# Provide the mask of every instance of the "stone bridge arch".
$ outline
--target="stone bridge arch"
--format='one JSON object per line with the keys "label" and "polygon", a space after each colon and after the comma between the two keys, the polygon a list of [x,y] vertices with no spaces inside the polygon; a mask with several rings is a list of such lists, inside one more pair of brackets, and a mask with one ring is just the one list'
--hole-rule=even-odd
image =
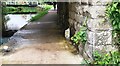
{"label": "stone bridge arch", "polygon": [[64,28],[64,30],[68,28],[70,28],[70,36],[73,36],[75,33],[79,31],[81,26],[82,26],[82,24],[85,20],[87,16],[88,18],[86,23],[87,25],[87,41],[84,48],[80,47],[78,48],[82,49],[81,48],[83,49],[82,53],[85,58],[89,58],[89,59],[93,60],[93,52],[97,50],[98,51],[108,52],[115,49],[112,45],[112,28],[110,24],[109,25],[109,20],[107,19],[105,15],[106,7],[108,2],[112,2],[110,1],[105,0],[103,1],[94,1],[84,0],[80,0],[82,1],[68,2],[58,2],[58,20],[59,18],[58,22],[61,23],[61,24]]}
{"label": "stone bridge arch", "polygon": [[79,31],[81,26],[82,26],[82,24],[85,20],[86,17],[88,17],[88,19],[86,23],[87,25],[87,41],[84,48],[81,49],[84,49],[83,54],[83,56],[84,56],[88,58],[93,59],[92,53],[96,50],[102,51],[103,49],[106,53],[107,52],[114,49],[114,47],[112,45],[112,29],[109,23],[109,22],[105,16],[106,5],[109,1],[106,0],[102,1],[94,1],[82,0],[79,2],[57,2],[58,4],[58,24],[60,24],[61,25],[63,30],[67,30],[65,29],[70,28],[70,36],[72,36],[77,32]]}

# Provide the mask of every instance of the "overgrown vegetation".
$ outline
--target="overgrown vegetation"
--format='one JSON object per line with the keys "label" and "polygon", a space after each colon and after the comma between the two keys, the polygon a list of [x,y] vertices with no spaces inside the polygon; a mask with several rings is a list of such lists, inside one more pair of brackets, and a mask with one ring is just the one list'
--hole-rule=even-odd
{"label": "overgrown vegetation", "polygon": [[80,31],[79,31],[71,37],[71,39],[75,45],[77,45],[78,46],[81,42],[84,46],[87,40],[87,31],[86,33],[87,29],[87,23],[86,25],[88,18],[89,17],[86,17],[81,27],[80,26]]}
{"label": "overgrown vegetation", "polygon": [[[117,2],[115,2],[109,3],[106,11],[106,16],[108,17],[113,28],[113,43],[115,46],[116,44],[118,48],[120,51],[120,0]],[[91,64],[117,64],[117,66],[120,66],[120,52],[118,51],[110,51],[110,52],[106,54],[102,53],[100,53],[97,51],[96,50],[93,54],[94,58],[94,62]]]}
{"label": "overgrown vegetation", "polygon": [[35,21],[39,19],[43,16],[47,14],[48,12],[53,6],[49,5],[43,5],[44,9],[43,10],[38,12],[38,14],[30,19],[30,21]]}
{"label": "overgrown vegetation", "polygon": [[71,40],[76,44],[79,44],[79,42],[82,42],[82,44],[85,44],[87,40],[86,37],[86,28],[85,27],[81,27],[79,32],[77,32],[72,38],[71,36]]}
{"label": "overgrown vegetation", "polygon": [[34,13],[32,12],[36,13],[38,11],[36,7],[10,7],[6,6],[5,8],[4,6],[4,12],[5,10],[4,14],[8,14],[21,13],[31,13],[29,12]]}
{"label": "overgrown vegetation", "polygon": [[117,66],[119,66],[120,64],[120,53],[116,51],[112,51],[106,54],[102,54],[97,51],[96,50],[93,54],[94,58],[94,60],[93,64],[117,64]]}
{"label": "overgrown vegetation", "polygon": [[113,31],[113,44],[118,45],[119,51],[120,49],[120,0],[117,2],[113,2],[108,5],[106,12],[106,14],[110,20],[111,25],[112,23]]}
{"label": "overgrown vegetation", "polygon": [[[117,45],[117,46],[119,50],[119,51],[113,51],[115,50],[108,52],[110,53],[104,54],[106,53],[100,53],[97,51],[96,50],[93,54],[94,60],[93,62],[89,62],[89,64],[103,64],[103,66],[105,66],[105,64],[117,64],[117,66],[120,66],[120,4],[120,0],[117,2],[115,2],[109,3],[106,11],[106,16],[108,17],[113,28],[113,44],[116,45]],[[84,27],[80,28],[80,31],[75,34],[71,39],[73,42],[74,43],[78,45],[79,44],[81,44],[78,42],[82,42],[80,43],[85,44],[87,40],[86,37],[86,31],[83,31],[82,28],[87,26],[82,26]]]}

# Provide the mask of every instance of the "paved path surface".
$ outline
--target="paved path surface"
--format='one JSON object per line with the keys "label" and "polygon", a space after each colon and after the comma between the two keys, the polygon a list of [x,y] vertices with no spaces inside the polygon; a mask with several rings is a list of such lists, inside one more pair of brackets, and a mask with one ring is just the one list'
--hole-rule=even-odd
{"label": "paved path surface", "polygon": [[36,22],[33,22],[26,25],[28,26],[26,26],[21,30],[20,30],[16,33],[15,33],[13,37],[11,37],[10,41],[7,43],[9,46],[14,48],[14,52],[13,50],[12,53],[10,53],[4,56],[2,56],[2,63],[5,64],[80,64],[82,61],[82,57],[78,56],[80,55],[75,55],[70,52],[68,47],[67,45],[68,43],[63,36],[59,26],[56,23],[57,17],[57,13],[54,11],[49,11],[49,13],[42,18]]}

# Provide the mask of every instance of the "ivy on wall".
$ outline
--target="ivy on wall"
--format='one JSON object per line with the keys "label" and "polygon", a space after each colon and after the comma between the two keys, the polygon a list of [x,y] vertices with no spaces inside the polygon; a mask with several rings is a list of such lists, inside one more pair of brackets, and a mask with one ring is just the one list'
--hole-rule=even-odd
{"label": "ivy on wall", "polygon": [[77,45],[77,46],[81,43],[85,45],[85,44],[87,40],[87,31],[86,33],[87,29],[87,24],[88,16],[86,16],[84,21],[80,28],[80,30],[75,34],[71,37],[71,39],[73,42],[73,43]]}
{"label": "ivy on wall", "polygon": [[71,40],[76,44],[79,44],[79,42],[82,42],[82,44],[85,44],[87,40],[86,35],[86,29],[85,31],[86,28],[85,27],[81,27],[79,32],[77,32],[72,38],[71,36]]}
{"label": "ivy on wall", "polygon": [[[120,0],[117,2],[113,2],[109,4],[108,4],[106,12],[107,17],[110,19],[110,22],[113,28],[113,34],[114,44],[118,45],[119,50],[120,48]],[[120,52],[116,51],[114,51],[116,52],[112,51],[106,54],[101,54],[97,52],[93,53],[94,57],[95,56],[94,60],[96,60],[92,63],[90,64],[112,64],[110,63],[115,64],[116,64],[120,63]],[[87,40],[86,37],[86,31],[81,30],[83,28],[80,28],[80,31],[78,31],[75,35],[74,34],[72,38],[71,36],[71,40],[74,41],[72,42],[78,45],[81,44],[78,42],[82,42],[80,43],[85,44]],[[85,27],[87,26],[82,26]]]}
{"label": "ivy on wall", "polygon": [[[117,2],[113,2],[108,4],[106,11],[106,16],[108,17],[113,28],[113,44],[117,45],[119,50],[120,48],[120,0]],[[110,51],[110,52],[106,54],[102,54],[97,51],[96,51],[93,53],[94,59],[93,63],[90,64],[118,64],[114,66],[119,66],[120,64],[120,52],[118,51]]]}
{"label": "ivy on wall", "polygon": [[94,60],[93,64],[118,64],[115,66],[119,66],[120,64],[119,65],[120,61],[120,53],[116,51],[112,51],[106,54],[102,54],[97,51],[96,50],[93,54],[94,56]]}
{"label": "ivy on wall", "polygon": [[118,2],[112,2],[112,3],[108,5],[107,10],[107,15],[110,19],[110,21],[114,30],[119,31],[120,31],[120,3]]}
{"label": "ivy on wall", "polygon": [[110,19],[110,22],[113,28],[113,38],[114,44],[118,45],[119,50],[120,48],[120,0],[117,2],[113,2],[109,4],[108,5],[106,12],[107,17]]}

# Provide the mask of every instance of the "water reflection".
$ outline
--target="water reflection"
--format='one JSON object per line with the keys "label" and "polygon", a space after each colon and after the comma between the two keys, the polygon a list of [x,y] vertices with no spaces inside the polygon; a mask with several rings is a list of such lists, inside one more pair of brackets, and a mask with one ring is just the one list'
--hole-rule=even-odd
{"label": "water reflection", "polygon": [[34,14],[9,14],[5,17],[9,17],[10,20],[6,23],[7,30],[18,30],[28,23],[30,19],[34,16],[36,15]]}
{"label": "water reflection", "polygon": [[[33,16],[35,16],[35,14],[9,14],[4,17],[8,20],[6,24],[6,28],[7,30],[6,30],[6,35],[9,35],[10,34],[12,36],[12,35],[14,33],[15,30],[18,30],[21,29],[23,26],[26,25]],[[10,37],[2,37],[2,38],[0,38],[0,45],[4,43],[7,43]],[[12,33],[12,34],[11,33]]]}

